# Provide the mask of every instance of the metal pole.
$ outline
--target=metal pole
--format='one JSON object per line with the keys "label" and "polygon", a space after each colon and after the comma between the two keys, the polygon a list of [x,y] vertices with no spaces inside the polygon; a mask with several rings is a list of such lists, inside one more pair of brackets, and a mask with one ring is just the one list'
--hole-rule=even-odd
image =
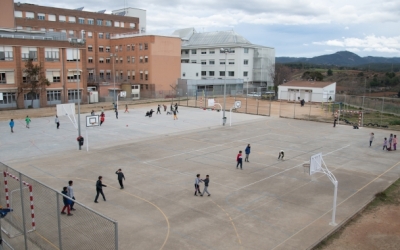
{"label": "metal pole", "polygon": [[89,151],[89,141],[88,136],[87,127],[85,128],[86,134],[86,138],[87,152]]}
{"label": "metal pole", "polygon": [[258,116],[259,103],[259,99],[257,99],[257,114]]}
{"label": "metal pole", "polygon": [[293,117],[295,120],[295,110],[296,104],[296,100],[294,100],[294,112]]}
{"label": "metal pole", "polygon": [[334,194],[333,205],[332,216],[332,220],[330,224],[332,226],[336,226],[337,224],[335,222],[336,209],[337,195],[337,191],[338,183],[336,180],[334,183]]}
{"label": "metal pole", "polygon": [[24,207],[23,190],[22,175],[23,174],[19,173],[20,186],[21,194],[20,192],[22,212],[23,231],[24,237],[25,249],[28,249],[27,234],[26,226],[25,211],[24,212],[25,205]]}
{"label": "metal pole", "polygon": [[[226,74],[226,68],[227,56],[227,52],[228,52],[225,48],[225,71],[224,86],[224,101],[223,105],[224,103],[223,110],[223,118],[224,120],[226,116],[225,116],[226,100],[226,79],[227,75]],[[226,123],[223,123],[223,127],[225,124]]]}
{"label": "metal pole", "polygon": [[230,125],[231,127],[232,119],[232,107],[230,110]]}
{"label": "metal pole", "polygon": [[114,60],[115,62],[115,56],[116,58],[117,54],[112,54],[113,64],[113,72],[114,78],[113,76],[114,84],[114,88],[113,101],[115,104],[115,83],[116,79],[115,72],[115,64]]}
{"label": "metal pole", "polygon": [[364,120],[364,107],[365,95],[363,96],[362,107],[362,116],[361,125],[363,128]]}
{"label": "metal pole", "polygon": [[188,93],[186,93],[187,97],[187,108],[188,106]]}
{"label": "metal pole", "polygon": [[247,79],[247,85],[246,98],[246,108],[245,111],[247,115],[247,107],[248,103],[247,105],[248,95],[248,77]]}
{"label": "metal pole", "polygon": [[118,222],[114,222],[115,226],[115,250],[118,250]]}
{"label": "metal pole", "polygon": [[309,116],[309,121],[311,118],[311,106],[312,106],[310,102]]}
{"label": "metal pole", "polygon": [[280,100],[279,113],[279,117],[281,117],[281,107],[282,99]]}
{"label": "metal pole", "polygon": [[271,116],[271,112],[272,100],[272,96],[270,96],[269,109],[269,116]]}
{"label": "metal pole", "polygon": [[380,120],[380,126],[382,126],[382,116],[384,108],[384,96],[382,99],[382,108],[380,117],[381,119],[380,118],[381,122]]}
{"label": "metal pole", "polygon": [[59,193],[56,193],[56,199],[57,203],[56,201],[57,207],[57,214],[58,230],[59,245],[59,249],[62,250],[62,241],[61,224],[61,220],[59,211],[61,211],[61,208],[59,202],[59,195],[60,197]]}
{"label": "metal pole", "polygon": [[[80,101],[81,103],[80,96],[80,77],[81,75],[79,71],[78,56],[79,58],[79,48],[77,48],[77,56],[76,60],[77,64],[77,85],[78,103],[78,137],[82,136],[81,135],[81,131],[80,116]],[[78,144],[79,146],[79,150],[81,150],[81,146],[79,142]],[[79,76],[78,74],[79,72]]]}

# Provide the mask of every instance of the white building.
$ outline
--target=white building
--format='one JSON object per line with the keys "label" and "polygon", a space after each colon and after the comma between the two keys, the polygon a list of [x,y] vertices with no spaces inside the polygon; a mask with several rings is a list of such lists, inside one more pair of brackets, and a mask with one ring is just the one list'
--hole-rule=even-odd
{"label": "white building", "polygon": [[201,78],[201,65],[199,64],[194,64],[182,63],[181,66],[181,75],[180,79],[187,79],[200,80]]}
{"label": "white building", "polygon": [[278,86],[278,99],[290,101],[296,101],[303,100],[303,98],[305,102],[320,102],[335,101],[336,87],[336,82],[331,82],[309,81],[290,81]]}
{"label": "white building", "polygon": [[[199,33],[193,28],[177,30],[172,34],[178,36],[182,39],[181,61],[182,65],[186,63],[195,64],[201,64],[201,79],[225,79],[225,73],[227,79],[243,79],[244,82],[248,82],[254,87],[273,87],[272,73],[274,72],[275,56],[275,49],[268,47],[256,45],[251,43],[243,37],[233,31],[222,31]],[[221,49],[229,49],[230,53],[221,52]]]}
{"label": "white building", "polygon": [[141,33],[145,33],[146,31],[146,10],[129,7],[126,8],[115,10],[112,11],[112,14],[117,15],[133,17],[135,17],[139,18],[139,32]]}

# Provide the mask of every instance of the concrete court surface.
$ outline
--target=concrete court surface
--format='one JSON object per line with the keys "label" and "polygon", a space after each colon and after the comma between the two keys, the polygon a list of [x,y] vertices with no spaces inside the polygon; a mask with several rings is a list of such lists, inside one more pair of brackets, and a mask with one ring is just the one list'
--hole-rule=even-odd
{"label": "concrete court surface", "polygon": [[[390,131],[364,129],[354,130],[347,126],[333,128],[331,124],[240,114],[234,114],[232,127],[218,125],[221,113],[191,108],[180,107],[179,120],[173,121],[172,116],[154,114],[152,118],[143,117],[147,108],[134,109],[128,114],[119,113],[120,119],[116,120],[112,112],[108,112],[104,126],[89,129],[90,152],[76,150],[76,132],[63,116],[61,129],[57,131],[52,117],[34,119],[29,130],[18,120],[14,135],[8,132],[8,122],[0,122],[1,134],[0,155],[1,161],[58,190],[70,179],[74,180],[76,197],[78,201],[119,222],[119,249],[308,249],[336,227],[330,226],[333,195],[333,185],[325,175],[319,173],[312,176],[305,174],[302,166],[313,154],[322,152],[326,163],[339,182],[336,221],[339,225],[354,214],[373,198],[374,194],[383,190],[398,178],[400,173],[400,156],[398,152],[382,151],[383,136],[388,138]],[[194,180],[197,173],[210,175],[210,197],[194,197]],[[109,186],[104,189],[108,202],[93,203],[95,193],[94,184],[98,175],[103,175],[103,183]],[[251,146],[250,163],[244,162],[244,170],[237,170],[235,161],[237,152],[244,149],[248,142]],[[125,189],[120,191],[114,171],[121,167],[126,176]],[[285,150],[285,161],[277,161],[278,152],[281,148]],[[375,142],[369,147],[369,134],[375,131]]]}

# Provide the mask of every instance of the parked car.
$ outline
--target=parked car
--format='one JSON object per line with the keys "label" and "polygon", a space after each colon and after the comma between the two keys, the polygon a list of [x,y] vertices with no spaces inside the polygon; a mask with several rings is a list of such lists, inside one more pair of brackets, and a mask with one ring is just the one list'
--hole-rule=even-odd
{"label": "parked car", "polygon": [[261,97],[261,93],[255,92],[251,92],[247,94],[247,96],[252,97]]}
{"label": "parked car", "polygon": [[268,92],[263,92],[261,95],[261,99],[268,99],[268,100],[276,98],[275,97],[275,91],[266,91]]}

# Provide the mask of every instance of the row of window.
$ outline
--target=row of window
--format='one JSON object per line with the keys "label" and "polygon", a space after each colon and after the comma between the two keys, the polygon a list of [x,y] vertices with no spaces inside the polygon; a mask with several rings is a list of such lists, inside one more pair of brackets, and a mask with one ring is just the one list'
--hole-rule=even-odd
{"label": "row of window", "polygon": [[[101,64],[105,63],[104,62],[108,64],[111,63],[111,58],[105,58],[105,61],[103,57],[100,57],[99,59],[99,63]],[[139,63],[148,63],[149,61],[148,56],[140,56],[139,59]],[[127,63],[135,63],[135,57],[133,57],[127,56]],[[123,59],[121,56],[120,58],[116,57],[115,59],[115,63],[123,63]],[[88,63],[93,63],[93,57],[88,57]]]}
{"label": "row of window", "polygon": [[[115,80],[136,80],[136,75],[134,70],[130,71],[131,70],[126,71],[126,78],[124,78],[124,71],[121,70],[121,71],[116,70],[115,73]],[[107,70],[105,73],[102,69],[99,73],[99,80],[113,80],[113,77],[110,70]],[[142,80],[146,80],[146,82],[149,78],[148,74],[149,75],[148,71],[139,71],[139,79]],[[96,80],[94,76],[94,72],[92,71],[90,71],[88,76],[89,80]]]}
{"label": "row of window", "polygon": [[[37,52],[38,52],[37,47],[21,47],[21,56],[22,60],[30,60],[37,61],[38,57]],[[13,48],[9,46],[0,46],[0,61],[11,61],[14,59],[13,54]],[[60,53],[58,48],[45,48],[45,60],[48,61],[59,61],[60,59]],[[76,49],[71,48],[67,48],[66,50],[67,54],[67,61],[80,61],[80,52],[78,53]]]}
{"label": "row of window", "polygon": [[[16,93],[12,92],[3,92],[3,98],[4,99],[0,100],[0,105],[3,104],[9,104],[16,103]],[[49,102],[53,102],[55,101],[61,103],[61,90],[51,90],[47,91],[47,101]],[[78,90],[68,90],[68,101],[81,99],[82,95],[82,90],[79,90],[79,99],[78,96]],[[31,100],[32,98],[31,92],[27,94],[24,94],[24,100]],[[34,94],[33,99],[38,99],[40,98],[40,94]]]}
{"label": "row of window", "polygon": [[[211,76],[215,76],[215,72],[213,71],[208,71],[208,75],[207,75],[207,71],[201,71],[201,76]],[[228,71],[228,75],[229,77],[233,77],[235,76],[235,72],[233,71]],[[225,76],[225,71],[219,71],[219,76]],[[244,77],[247,77],[248,76],[248,72],[246,71],[244,71],[243,74]],[[185,77],[186,75],[185,71],[183,74],[182,72],[182,76]],[[196,73],[196,76],[198,76],[198,73]]]}
{"label": "row of window", "polygon": [[[200,54],[204,55],[207,54],[215,54],[216,49],[200,49]],[[198,50],[196,49],[190,49],[192,50],[184,49],[186,50],[181,50],[181,54],[189,54],[189,52],[193,55],[197,54]],[[233,48],[229,49],[228,48],[229,53],[235,53],[235,49]],[[249,48],[244,48],[244,53],[249,53]],[[216,50],[220,52],[219,53],[223,54],[225,53],[224,50]]]}
{"label": "row of window", "polygon": [[[123,28],[127,28],[124,22],[120,21],[115,21],[99,19],[87,18],[80,17],[76,18],[77,17],[73,16],[58,15],[58,20],[60,22],[65,22],[92,25],[96,24],[98,26],[119,27]],[[52,21],[56,21],[57,20],[57,16],[54,14],[52,14],[36,13],[36,19],[40,20]],[[30,12],[14,11],[14,14],[16,18],[18,18],[35,19],[35,14],[34,12]],[[136,25],[135,23],[129,23],[129,28],[135,29]]]}
{"label": "row of window", "polygon": [[[210,59],[209,61],[208,59],[208,64],[211,65],[215,65],[215,61],[214,59]],[[224,59],[220,59],[219,62],[220,65],[225,65],[226,63],[226,61]],[[235,60],[231,59],[233,60],[228,60],[228,64],[230,65],[234,65],[235,64]],[[249,60],[248,59],[244,59],[243,62],[244,65],[248,65],[249,64]],[[207,60],[201,60],[201,64],[203,65],[207,65]],[[180,61],[183,63],[189,63],[189,60],[184,60],[186,59]],[[191,60],[191,63],[197,63],[197,60]]]}
{"label": "row of window", "polygon": [[[1,72],[0,73],[0,84],[14,84],[15,82],[15,76],[14,71],[3,71]],[[49,82],[54,83],[61,82],[60,74],[60,70],[47,70],[46,73],[46,77]],[[80,72],[74,71],[68,71],[67,76],[67,81],[70,82],[76,82],[79,78],[80,80]],[[29,79],[24,75],[22,77],[22,82],[24,83],[28,83]]]}
{"label": "row of window", "polygon": [[[111,52],[111,48],[110,46],[106,46],[104,49],[104,46],[99,46],[99,52]],[[143,43],[139,43],[138,46],[139,50],[149,50],[147,49],[149,48],[148,43],[141,44]],[[135,51],[135,44],[129,44],[124,47],[126,47],[126,51]],[[115,48],[114,52],[124,51],[123,50],[123,45],[116,45]],[[88,49],[87,47],[88,52],[93,52],[93,45],[88,45]]]}

